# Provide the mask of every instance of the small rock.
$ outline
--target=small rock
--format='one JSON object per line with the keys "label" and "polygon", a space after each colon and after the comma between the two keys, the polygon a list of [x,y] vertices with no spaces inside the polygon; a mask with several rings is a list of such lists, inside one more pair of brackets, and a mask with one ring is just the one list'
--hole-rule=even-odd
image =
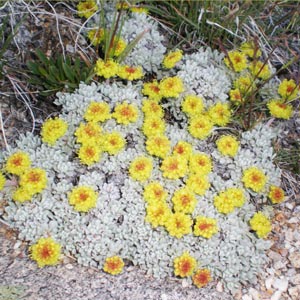
{"label": "small rock", "polygon": [[242,300],[252,300],[253,299],[252,296],[245,294],[247,295],[243,295],[242,297]]}
{"label": "small rock", "polygon": [[290,254],[289,257],[288,257],[291,263],[294,268],[300,268],[300,252],[294,252]]}
{"label": "small rock", "polygon": [[285,263],[281,261],[278,261],[274,263],[274,267],[276,270],[283,269],[286,265],[286,261]]}
{"label": "small rock", "polygon": [[240,288],[234,295],[234,299],[237,300],[241,300],[242,298],[242,294],[243,296],[242,291]]}
{"label": "small rock", "polygon": [[223,286],[222,282],[218,282],[216,286],[216,290],[221,293],[223,292]]}
{"label": "small rock", "polygon": [[294,235],[292,230],[287,230],[285,233],[285,239],[290,242],[294,240]]}
{"label": "small rock", "polygon": [[291,202],[290,204],[290,202],[286,202],[285,205],[289,210],[293,210],[295,206],[295,202]]}
{"label": "small rock", "polygon": [[270,277],[265,280],[265,285],[268,291],[269,290],[270,290],[272,285],[274,281],[274,277]]}
{"label": "small rock", "polygon": [[280,261],[282,257],[281,256],[280,254],[276,252],[271,250],[272,251],[269,251],[268,255],[272,260],[276,262],[276,261]]}
{"label": "small rock", "polygon": [[22,242],[23,241],[17,241],[14,245],[13,249],[15,250],[19,248],[21,246]]}
{"label": "small rock", "polygon": [[278,290],[282,292],[287,291],[288,285],[288,280],[284,278],[280,279],[276,278],[273,283],[273,287]]}
{"label": "small rock", "polygon": [[65,264],[65,268],[70,270],[74,268],[74,266],[70,263],[66,265]]}
{"label": "small rock", "polygon": [[256,289],[252,288],[249,289],[249,294],[251,295],[254,300],[259,300],[261,299],[259,293]]}
{"label": "small rock", "polygon": [[280,300],[282,292],[281,291],[277,291],[271,296],[271,300]]}
{"label": "small rock", "polygon": [[161,300],[168,300],[168,296],[165,294],[161,294]]}
{"label": "small rock", "polygon": [[288,250],[284,248],[283,248],[279,250],[280,255],[284,257],[286,257],[288,254]]}
{"label": "small rock", "polygon": [[190,285],[190,284],[187,279],[183,279],[182,282],[182,287],[185,288],[189,287]]}
{"label": "small rock", "polygon": [[299,300],[300,290],[300,285],[297,285],[297,286],[289,288],[288,291],[289,294],[292,300]]}
{"label": "small rock", "polygon": [[298,223],[299,221],[300,220],[296,217],[293,217],[289,219],[288,222],[289,223]]}
{"label": "small rock", "polygon": [[300,285],[300,274],[295,274],[297,275],[292,276],[290,280],[292,284],[293,283],[295,285]]}

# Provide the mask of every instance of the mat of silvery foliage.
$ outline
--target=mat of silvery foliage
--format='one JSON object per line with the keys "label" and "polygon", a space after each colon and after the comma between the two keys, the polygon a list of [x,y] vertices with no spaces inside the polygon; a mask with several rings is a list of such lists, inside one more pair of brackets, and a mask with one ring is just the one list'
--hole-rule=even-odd
{"label": "mat of silvery foliage", "polygon": [[[203,47],[193,54],[184,54],[179,50],[167,54],[156,23],[143,13],[133,13],[124,21],[121,38],[127,43],[142,30],[146,30],[145,35],[124,62],[123,77],[113,72],[103,83],[87,85],[81,84],[74,94],[59,94],[54,103],[62,106],[61,113],[43,124],[40,136],[29,133],[20,137],[15,148],[3,153],[0,160],[4,171],[0,178],[1,195],[7,202],[2,218],[19,231],[19,238],[31,242],[30,255],[40,266],[56,264],[63,254],[75,257],[80,264],[98,268],[114,275],[124,272],[124,261],[129,261],[158,278],[171,276],[186,277],[200,288],[212,280],[221,280],[229,290],[234,291],[243,283],[254,282],[267,260],[266,251],[271,245],[266,238],[271,229],[272,205],[283,201],[284,195],[280,187],[281,172],[273,163],[272,141],[279,133],[277,129],[264,124],[258,124],[251,131],[238,132],[229,126],[232,116],[229,97],[234,76],[222,54]],[[274,98],[276,87],[265,92],[264,96]],[[139,69],[139,78],[123,78]],[[155,80],[143,80],[147,73],[155,74]],[[257,212],[257,204],[264,209]]]}

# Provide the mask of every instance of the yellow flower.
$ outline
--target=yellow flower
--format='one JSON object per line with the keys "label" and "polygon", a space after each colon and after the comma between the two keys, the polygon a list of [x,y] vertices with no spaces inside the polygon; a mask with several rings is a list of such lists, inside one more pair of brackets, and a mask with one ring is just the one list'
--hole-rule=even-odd
{"label": "yellow flower", "polygon": [[238,78],[234,81],[234,87],[237,89],[239,89],[240,93],[243,95],[247,94],[252,91],[256,88],[256,86],[253,80],[249,74],[246,74],[248,75],[242,76]]}
{"label": "yellow flower", "polygon": [[176,237],[176,238],[180,238],[184,235],[191,233],[192,231],[191,227],[193,222],[190,216],[183,213],[177,212],[169,215],[167,221],[166,219],[165,225],[166,229],[170,235]]}
{"label": "yellow flower", "polygon": [[68,195],[69,203],[74,206],[74,209],[80,212],[86,212],[95,207],[97,201],[98,193],[94,191],[91,187],[87,186],[76,186],[78,187],[73,188],[71,192],[70,191]]}
{"label": "yellow flower", "polygon": [[186,182],[186,185],[190,190],[196,194],[201,196],[205,194],[208,189],[210,188],[210,184],[207,177],[200,174],[193,174],[191,175],[190,175]]}
{"label": "yellow flower", "polygon": [[207,239],[212,237],[212,236],[218,232],[217,220],[213,218],[209,218],[204,216],[200,216],[196,217],[196,222],[194,226],[194,235],[203,237]]}
{"label": "yellow flower", "polygon": [[234,157],[237,153],[239,148],[239,143],[237,139],[233,136],[229,135],[222,135],[216,142],[216,144],[218,149],[222,155]]}
{"label": "yellow flower", "polygon": [[80,123],[79,127],[76,129],[75,134],[78,143],[87,144],[85,143],[100,144],[102,141],[102,129],[97,123],[91,122],[87,122],[89,123]]}
{"label": "yellow flower", "polygon": [[247,59],[244,53],[243,53],[239,51],[233,50],[228,52],[228,57],[225,58],[224,61],[227,66],[228,67],[232,69],[232,67],[235,72],[240,72],[245,69],[246,69],[247,65]]}
{"label": "yellow flower", "polygon": [[179,96],[184,90],[183,82],[182,81],[180,77],[175,76],[173,77],[168,77],[161,80],[159,87],[160,87],[160,91],[162,96],[167,98],[170,97],[178,98]]}
{"label": "yellow flower", "polygon": [[188,170],[187,164],[187,160],[177,155],[170,155],[172,156],[167,156],[162,162],[161,167],[162,173],[163,171],[163,176],[169,179],[178,179],[185,176]]}
{"label": "yellow flower", "polygon": [[163,135],[165,131],[165,123],[161,117],[153,116],[149,116],[144,119],[142,130],[145,136],[148,137],[158,135]]}
{"label": "yellow flower", "polygon": [[113,49],[112,47],[113,52],[113,56],[117,57],[121,55],[127,46],[127,43],[123,39],[119,37],[120,38],[115,38],[113,45]]}
{"label": "yellow flower", "polygon": [[141,78],[144,76],[143,71],[141,66],[136,67],[125,65],[124,66],[120,66],[117,74],[120,78],[128,80],[136,80]]}
{"label": "yellow flower", "polygon": [[208,154],[200,152],[195,152],[197,153],[192,154],[190,158],[189,165],[189,169],[191,173],[194,173],[200,175],[205,175],[209,174],[212,170],[212,162],[210,157]]}
{"label": "yellow flower", "polygon": [[121,273],[123,269],[124,265],[123,259],[121,257],[117,256],[112,256],[114,257],[110,257],[106,258],[103,269],[106,272],[112,275],[116,275]]}
{"label": "yellow flower", "polygon": [[95,73],[99,76],[101,76],[107,79],[117,75],[119,68],[119,64],[111,59],[107,60],[106,62],[101,59],[98,59],[96,63],[95,69]]}
{"label": "yellow flower", "polygon": [[262,171],[256,167],[250,167],[244,171],[243,174],[242,180],[245,186],[246,187],[251,189],[256,192],[259,192],[263,190],[267,181],[267,177],[266,176]]}
{"label": "yellow flower", "polygon": [[9,156],[6,162],[5,168],[7,172],[12,173],[10,174],[20,175],[27,169],[30,167],[31,163],[31,162],[30,158],[28,154],[22,151],[18,151],[13,154]]}
{"label": "yellow flower", "polygon": [[213,128],[213,124],[208,116],[202,115],[198,115],[191,118],[190,121],[188,129],[191,135],[194,137],[202,140],[208,137],[211,133]]}
{"label": "yellow flower", "polygon": [[279,187],[272,185],[271,184],[268,196],[271,201],[273,204],[277,204],[283,202],[285,197],[284,191]]}
{"label": "yellow flower", "polygon": [[157,117],[161,118],[164,116],[164,112],[161,106],[155,100],[147,99],[149,100],[144,100],[143,103],[142,110],[146,118],[154,115]]}
{"label": "yellow flower", "polygon": [[129,123],[133,123],[137,121],[138,117],[138,110],[136,106],[132,104],[129,104],[125,102],[116,105],[114,111],[113,116],[119,124],[128,125]]}
{"label": "yellow flower", "polygon": [[278,94],[284,98],[286,100],[292,100],[296,98],[297,97],[298,89],[296,84],[294,80],[291,79],[291,80],[284,79],[281,83],[278,88]]}
{"label": "yellow flower", "polygon": [[225,190],[225,191],[220,192],[219,194],[214,197],[214,205],[218,212],[220,213],[227,214],[233,212],[235,207],[235,203],[233,198],[232,198],[230,193]]}
{"label": "yellow flower", "polygon": [[180,141],[174,146],[173,150],[173,154],[176,155],[180,156],[188,160],[190,157],[192,153],[192,145],[189,143],[184,141]]}
{"label": "yellow flower", "polygon": [[125,146],[126,142],[122,135],[118,132],[117,131],[113,131],[113,132],[105,134],[104,139],[104,148],[103,150],[108,152],[110,155],[114,155],[121,151]]}
{"label": "yellow flower", "polygon": [[99,29],[95,29],[89,30],[88,35],[87,33],[88,38],[91,42],[93,46],[96,46],[100,44],[104,39],[105,34],[105,30],[102,28],[97,28]]}
{"label": "yellow flower", "polygon": [[98,9],[98,7],[96,3],[96,1],[92,0],[86,0],[88,1],[79,2],[79,4],[77,6],[78,13],[79,17],[83,17],[88,18],[94,14]]}
{"label": "yellow flower", "polygon": [[6,179],[2,172],[0,172],[0,191],[3,190],[4,187],[6,182]]}
{"label": "yellow flower", "polygon": [[233,203],[235,207],[242,207],[244,204],[246,199],[244,191],[240,188],[227,188],[226,191],[231,198],[233,199]]}
{"label": "yellow flower", "polygon": [[257,58],[261,56],[261,50],[257,48],[259,47],[252,41],[248,41],[250,42],[244,42],[240,47],[241,52],[250,57],[251,58]]}
{"label": "yellow flower", "polygon": [[161,202],[165,201],[167,197],[167,193],[164,189],[160,182],[156,181],[150,183],[144,187],[144,194],[143,194],[145,201],[150,202],[148,203],[155,202],[153,203]]}
{"label": "yellow flower", "polygon": [[150,158],[143,156],[142,156],[134,159],[131,163],[129,169],[129,173],[132,178],[139,181],[144,181],[148,179],[151,175],[153,167],[152,165],[152,161]]}
{"label": "yellow flower", "polygon": [[174,211],[176,212],[180,212],[188,214],[191,214],[194,210],[197,204],[197,201],[193,192],[186,187],[180,189],[176,191],[175,192],[172,198],[172,200],[174,207]]}
{"label": "yellow flower", "polygon": [[165,202],[159,201],[157,202],[151,202],[147,205],[146,212],[146,216],[145,220],[150,223],[153,228],[155,228],[159,226],[163,226],[168,219],[171,213],[171,212],[168,206]]}
{"label": "yellow flower", "polygon": [[159,102],[162,98],[161,90],[158,82],[156,81],[158,80],[154,80],[153,82],[144,83],[142,91],[143,94],[147,96],[152,100]]}
{"label": "yellow flower", "polygon": [[277,118],[286,119],[290,119],[292,115],[293,111],[293,109],[292,105],[284,103],[282,100],[278,100],[272,99],[267,105],[271,115]]}
{"label": "yellow flower", "polygon": [[233,102],[240,103],[244,100],[242,98],[241,91],[238,88],[230,90],[229,94],[230,96],[230,100]]}
{"label": "yellow flower", "polygon": [[34,194],[25,187],[18,187],[14,192],[12,196],[12,199],[15,201],[22,203],[26,201],[30,201],[32,197]]}
{"label": "yellow flower", "polygon": [[168,69],[175,67],[175,66],[182,58],[182,52],[181,50],[178,50],[170,52],[166,55],[165,56],[163,60],[163,66]]}
{"label": "yellow flower", "polygon": [[111,118],[110,111],[110,106],[105,102],[96,102],[94,101],[90,103],[84,115],[85,120],[86,120],[89,122],[103,122]]}
{"label": "yellow flower", "polygon": [[33,195],[34,194],[42,192],[43,191],[47,184],[47,180],[46,171],[42,169],[38,168],[30,168],[32,169],[28,169],[23,173],[21,174],[19,183],[21,187],[22,187],[26,190]]}
{"label": "yellow flower", "polygon": [[53,146],[59,138],[61,138],[66,132],[68,127],[67,123],[63,120],[59,118],[55,118],[53,119],[49,119],[47,120],[43,123],[41,131],[42,141],[49,144],[49,145]]}
{"label": "yellow flower", "polygon": [[182,110],[184,112],[188,115],[190,116],[194,116],[202,113],[204,108],[203,100],[201,97],[194,95],[187,95],[184,99],[181,104]]}
{"label": "yellow flower", "polygon": [[227,103],[223,103],[219,102],[214,105],[215,106],[210,107],[209,111],[208,112],[211,119],[213,123],[219,126],[225,126],[230,122],[231,114],[229,106]]}
{"label": "yellow flower", "polygon": [[140,7],[134,6],[135,7],[131,7],[130,10],[131,12],[136,13],[141,13],[139,14],[143,13],[147,14],[148,13],[148,9],[144,7]]}
{"label": "yellow flower", "polygon": [[269,78],[271,76],[271,72],[267,64],[262,63],[264,62],[258,61],[254,61],[250,64],[249,69],[250,71],[253,76],[257,76],[257,77],[265,80]]}
{"label": "yellow flower", "polygon": [[195,258],[194,258],[186,251],[180,256],[174,259],[174,274],[177,276],[183,277],[187,277],[192,275],[196,267],[197,263]]}
{"label": "yellow flower", "polygon": [[37,243],[31,246],[29,250],[30,250],[31,254],[31,258],[36,261],[39,267],[43,267],[47,265],[56,265],[58,262],[60,258],[61,252],[61,248],[60,244],[57,243],[50,237],[46,238],[40,238]]}
{"label": "yellow flower", "polygon": [[166,157],[167,155],[170,151],[171,147],[170,146],[170,140],[165,136],[161,135],[157,135],[155,136],[151,136],[147,139],[146,144],[146,149],[150,155],[156,156],[162,158]]}
{"label": "yellow flower", "polygon": [[252,230],[254,230],[259,238],[263,238],[266,237],[271,230],[271,223],[269,219],[261,212],[258,212],[254,214],[254,215],[250,220],[249,222]]}
{"label": "yellow flower", "polygon": [[207,269],[200,269],[195,272],[195,273],[192,277],[193,283],[199,288],[201,288],[205,286],[212,280],[210,271]]}
{"label": "yellow flower", "polygon": [[82,164],[85,164],[89,166],[95,163],[100,161],[101,155],[101,148],[96,143],[92,142],[90,143],[85,143],[79,148],[78,152],[78,156]]}

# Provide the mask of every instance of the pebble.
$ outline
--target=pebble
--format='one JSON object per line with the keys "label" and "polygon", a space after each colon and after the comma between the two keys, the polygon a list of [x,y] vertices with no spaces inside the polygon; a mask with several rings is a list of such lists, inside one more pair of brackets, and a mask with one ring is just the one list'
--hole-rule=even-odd
{"label": "pebble", "polygon": [[249,294],[251,295],[254,300],[259,300],[261,299],[259,293],[256,289],[252,288],[249,289]]}
{"label": "pebble", "polygon": [[281,261],[278,261],[274,263],[274,267],[276,270],[283,269],[286,265],[286,261],[285,263]]}
{"label": "pebble", "polygon": [[70,263],[66,265],[65,264],[65,268],[70,270],[74,268],[74,266]]}
{"label": "pebble", "polygon": [[13,249],[15,250],[19,248],[21,246],[22,242],[23,241],[17,241],[14,245]]}
{"label": "pebble", "polygon": [[222,282],[219,281],[216,286],[216,290],[221,293],[222,291],[223,293],[223,286]]}
{"label": "pebble", "polygon": [[288,257],[291,263],[294,268],[300,268],[300,252],[294,252],[290,254],[289,257]]}
{"label": "pebble", "polygon": [[289,288],[288,291],[289,294],[292,300],[299,300],[300,290],[300,285],[297,285],[297,286]]}
{"label": "pebble", "polygon": [[295,285],[300,285],[300,274],[295,274],[297,275],[292,276],[290,280],[292,284],[293,283]]}
{"label": "pebble", "polygon": [[161,294],[161,300],[168,300],[168,296],[165,294]]}
{"label": "pebble", "polygon": [[242,298],[242,300],[252,300],[253,298],[251,296],[247,295],[243,295]]}
{"label": "pebble", "polygon": [[272,260],[276,262],[281,260],[282,258],[280,254],[276,252],[271,250],[272,251],[269,251],[268,255]]}
{"label": "pebble", "polygon": [[270,277],[265,280],[265,285],[268,291],[269,290],[270,290],[272,285],[274,281],[274,277]]}
{"label": "pebble", "polygon": [[275,289],[280,291],[283,292],[287,291],[288,285],[288,280],[284,278],[280,279],[276,278],[273,283],[273,286]]}
{"label": "pebble", "polygon": [[182,282],[182,287],[185,288],[189,287],[190,285],[190,284],[187,279],[183,279]]}
{"label": "pebble", "polygon": [[271,296],[271,300],[280,300],[282,292],[281,291],[277,291]]}

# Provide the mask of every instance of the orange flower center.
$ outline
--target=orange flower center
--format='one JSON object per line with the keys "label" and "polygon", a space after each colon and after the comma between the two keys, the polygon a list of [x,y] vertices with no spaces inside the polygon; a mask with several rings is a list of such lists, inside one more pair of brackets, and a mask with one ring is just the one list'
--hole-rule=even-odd
{"label": "orange flower center", "polygon": [[170,171],[174,171],[178,169],[178,162],[174,161],[175,162],[171,162],[168,167],[168,168]]}
{"label": "orange flower center", "polygon": [[286,89],[286,92],[289,94],[293,92],[294,88],[292,85],[288,85]]}
{"label": "orange flower center", "polygon": [[282,103],[278,103],[277,106],[283,109],[286,109],[287,105],[286,107],[286,104]]}
{"label": "orange flower center", "polygon": [[103,108],[99,106],[94,106],[91,108],[91,112],[95,114],[98,113],[102,113],[103,112]]}
{"label": "orange flower center", "polygon": [[137,171],[141,171],[145,169],[145,163],[143,162],[139,162],[138,164],[137,162],[136,169]]}
{"label": "orange flower center", "polygon": [[160,91],[159,87],[154,85],[151,85],[150,88],[152,91],[158,94]]}
{"label": "orange flower center", "polygon": [[241,61],[241,57],[239,56],[235,56],[234,59],[235,63],[240,63]]}
{"label": "orange flower center", "polygon": [[283,194],[281,190],[277,189],[276,188],[273,192],[273,198],[276,200],[281,200],[283,198]]}
{"label": "orange flower center", "polygon": [[88,195],[84,192],[81,192],[79,195],[79,200],[82,202],[86,201],[88,199]]}
{"label": "orange flower center", "polygon": [[44,245],[42,249],[41,248],[41,252],[40,254],[43,259],[46,259],[50,257],[52,253],[52,251],[49,247],[48,245]]}
{"label": "orange flower center", "polygon": [[191,265],[189,261],[186,260],[182,262],[180,268],[182,273],[186,274],[187,273],[191,270]]}
{"label": "orange flower center", "polygon": [[111,262],[107,262],[108,269],[113,271],[114,270],[118,269],[120,266],[119,262],[115,261],[109,261]]}
{"label": "orange flower center", "polygon": [[90,158],[95,156],[95,151],[91,148],[87,148],[86,150],[86,154],[89,158],[90,156]]}
{"label": "orange flower center", "polygon": [[188,195],[183,195],[181,198],[181,202],[183,206],[188,205],[190,202],[190,197],[186,196]]}
{"label": "orange flower center", "polygon": [[91,136],[95,136],[96,135],[96,131],[92,128],[88,126],[87,125],[84,129],[84,131],[87,135],[91,137]]}
{"label": "orange flower center", "polygon": [[154,193],[156,197],[161,197],[163,193],[164,192],[160,189],[156,189],[155,191],[154,189]]}
{"label": "orange flower center", "polygon": [[132,67],[126,67],[125,70],[127,73],[132,74],[136,72],[136,68]]}
{"label": "orange flower center", "polygon": [[200,273],[196,275],[195,274],[196,280],[199,284],[204,285],[208,283],[210,279],[209,275],[205,272],[202,272]]}
{"label": "orange flower center", "polygon": [[133,116],[133,113],[129,107],[127,106],[128,107],[124,107],[121,111],[121,115],[129,117]]}
{"label": "orange flower center", "polygon": [[205,230],[206,230],[212,227],[212,224],[206,223],[200,223],[198,226],[199,229],[204,231]]}
{"label": "orange flower center", "polygon": [[110,139],[109,143],[113,146],[117,145],[117,141],[114,139]]}
{"label": "orange flower center", "polygon": [[176,149],[175,149],[178,154],[183,154],[184,153],[184,149],[183,146],[177,146]]}
{"label": "orange flower center", "polygon": [[29,174],[28,177],[28,181],[34,183],[36,183],[40,181],[40,175],[36,173],[33,173],[33,172]]}
{"label": "orange flower center", "polygon": [[17,157],[12,160],[12,164],[14,164],[16,166],[21,166],[22,164],[22,160],[24,160],[20,157]]}
{"label": "orange flower center", "polygon": [[251,177],[252,182],[256,183],[260,181],[261,181],[261,176],[258,174],[253,174]]}
{"label": "orange flower center", "polygon": [[176,220],[175,223],[176,228],[181,228],[182,226],[182,222],[180,220]]}

